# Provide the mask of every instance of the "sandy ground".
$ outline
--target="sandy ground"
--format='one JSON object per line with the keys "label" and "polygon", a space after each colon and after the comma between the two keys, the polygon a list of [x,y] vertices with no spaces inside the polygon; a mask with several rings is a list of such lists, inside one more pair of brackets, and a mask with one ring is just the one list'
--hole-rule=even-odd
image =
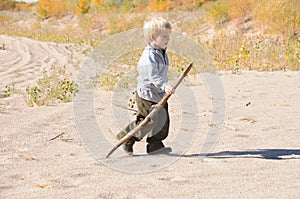
{"label": "sandy ground", "polygon": [[[44,69],[48,69],[53,65],[65,65],[76,74],[75,63],[83,61],[84,57],[74,44],[70,49],[66,44],[45,43],[23,38],[11,37],[0,35],[0,44],[5,42],[6,50],[0,50],[0,69],[1,89],[13,82],[18,91],[9,97],[0,99],[0,149],[0,198],[300,198],[300,105],[300,73],[291,71],[283,72],[268,72],[244,71],[240,74],[231,74],[231,72],[219,72],[218,77],[224,89],[224,100],[213,97],[204,78],[198,77],[198,83],[190,87],[181,86],[170,100],[170,109],[171,121],[170,136],[165,140],[165,144],[173,148],[173,152],[169,155],[150,156],[145,154],[145,140],[135,144],[135,156],[127,157],[122,150],[117,150],[108,160],[104,157],[116,141],[113,136],[127,121],[119,121],[118,109],[112,110],[113,93],[99,90],[95,90],[94,118],[81,120],[82,124],[95,120],[107,142],[92,147],[91,143],[98,142],[97,138],[83,138],[84,132],[80,131],[76,120],[79,116],[74,111],[73,103],[61,104],[53,106],[33,107],[26,106],[23,95],[25,88],[31,85],[40,78]],[[220,111],[212,104],[220,99],[224,105],[224,117],[215,121],[214,116]],[[190,96],[183,94],[188,87],[192,89],[198,110],[194,109],[195,105]],[[210,129],[218,129],[213,136],[213,141],[208,141]],[[65,133],[56,139],[50,140],[61,133]]]}

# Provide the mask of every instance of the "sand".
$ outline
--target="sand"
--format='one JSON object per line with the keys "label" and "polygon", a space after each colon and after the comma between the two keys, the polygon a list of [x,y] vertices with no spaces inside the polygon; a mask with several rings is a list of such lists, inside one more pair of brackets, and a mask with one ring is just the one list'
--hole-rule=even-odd
{"label": "sand", "polygon": [[[60,44],[36,41],[30,39],[0,35],[0,45],[5,42],[6,50],[0,50],[0,80],[1,90],[14,82],[15,91],[10,97],[0,98],[0,144],[1,148],[0,165],[0,198],[300,198],[300,122],[300,75],[299,71],[273,72],[243,71],[239,74],[221,71],[215,76],[223,88],[224,96],[214,97],[204,73],[196,78],[197,84],[180,86],[175,95],[169,101],[171,121],[170,134],[164,143],[174,149],[170,155],[149,156],[145,152],[145,141],[143,140],[135,145],[135,155],[129,158],[120,148],[108,160],[104,156],[116,142],[114,136],[129,120],[121,120],[113,104],[113,92],[95,89],[94,117],[81,120],[81,124],[88,124],[93,120],[97,122],[99,134],[105,137],[106,142],[97,144],[99,138],[84,138],[76,112],[76,106],[72,103],[35,107],[28,107],[24,100],[25,88],[41,78],[43,70],[49,69],[54,65],[65,65],[75,76],[78,71],[78,64],[83,62],[85,55],[81,53],[86,47],[69,44]],[[186,94],[187,89],[192,92]],[[85,131],[90,131],[88,126]]]}

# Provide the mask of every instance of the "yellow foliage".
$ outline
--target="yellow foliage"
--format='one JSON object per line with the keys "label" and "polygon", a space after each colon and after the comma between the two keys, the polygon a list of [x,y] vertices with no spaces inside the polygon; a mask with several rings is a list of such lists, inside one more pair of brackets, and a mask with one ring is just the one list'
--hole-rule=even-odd
{"label": "yellow foliage", "polygon": [[148,5],[151,11],[156,12],[166,11],[170,10],[171,0],[151,0]]}
{"label": "yellow foliage", "polygon": [[92,3],[96,3],[101,5],[104,4],[104,0],[91,0]]}
{"label": "yellow foliage", "polygon": [[68,11],[70,11],[71,4],[69,1],[53,0],[39,0],[38,3],[40,16],[43,18],[47,18],[51,16],[54,16],[59,18],[68,13]]}
{"label": "yellow foliage", "polygon": [[78,17],[79,15],[88,13],[88,12],[90,8],[90,6],[91,0],[81,0],[77,3],[76,8],[76,13]]}
{"label": "yellow foliage", "polygon": [[102,5],[104,4],[104,0],[78,0],[80,1],[76,4],[76,8],[75,12],[77,16],[81,15],[82,14],[87,14],[90,10],[90,9],[93,5],[91,4],[95,4]]}

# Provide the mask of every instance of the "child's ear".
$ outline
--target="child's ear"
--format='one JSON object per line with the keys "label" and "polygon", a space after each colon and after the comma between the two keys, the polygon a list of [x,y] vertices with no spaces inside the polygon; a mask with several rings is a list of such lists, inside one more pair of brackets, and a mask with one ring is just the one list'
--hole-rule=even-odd
{"label": "child's ear", "polygon": [[151,35],[151,40],[154,41],[156,40],[156,35],[154,34]]}

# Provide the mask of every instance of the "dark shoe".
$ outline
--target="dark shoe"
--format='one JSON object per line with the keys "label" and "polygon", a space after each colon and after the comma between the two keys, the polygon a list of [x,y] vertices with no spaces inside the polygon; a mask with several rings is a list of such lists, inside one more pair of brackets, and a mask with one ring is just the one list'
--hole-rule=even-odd
{"label": "dark shoe", "polygon": [[173,151],[172,150],[170,147],[163,147],[155,151],[147,153],[150,155],[166,154],[168,154]]}
{"label": "dark shoe", "polygon": [[123,149],[128,155],[132,155],[133,153],[133,146],[135,142],[133,139],[128,140],[124,145],[123,143]]}
{"label": "dark shoe", "polygon": [[170,153],[172,151],[170,147],[165,147],[163,143],[161,142],[153,142],[155,143],[151,143],[147,144],[147,153],[150,154],[163,154]]}

